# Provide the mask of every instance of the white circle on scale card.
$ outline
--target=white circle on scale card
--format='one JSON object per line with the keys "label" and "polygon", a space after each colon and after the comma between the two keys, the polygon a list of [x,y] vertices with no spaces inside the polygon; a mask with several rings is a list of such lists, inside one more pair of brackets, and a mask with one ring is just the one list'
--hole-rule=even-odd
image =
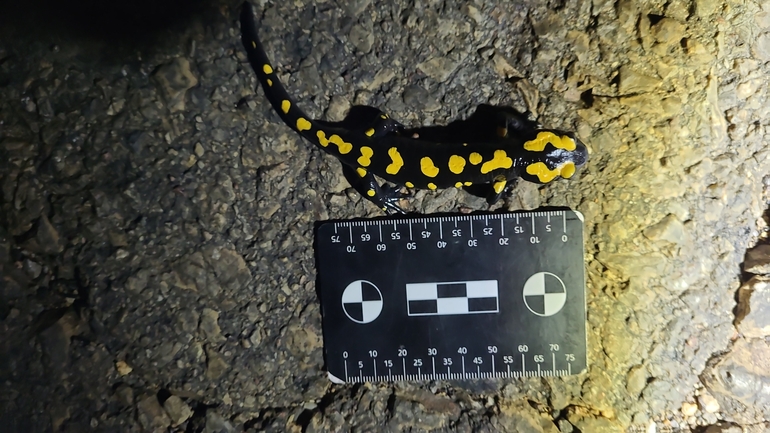
{"label": "white circle on scale card", "polygon": [[540,272],[531,276],[526,282],[523,288],[523,296],[525,304],[530,311],[536,315],[544,317],[551,316],[559,312],[566,302],[566,289],[564,283],[559,277],[552,273],[546,272]]}
{"label": "white circle on scale card", "polygon": [[364,280],[357,280],[349,284],[342,293],[342,304],[343,310],[347,317],[356,323],[365,324],[374,321],[381,313],[383,306],[383,299],[380,290],[371,282]]}

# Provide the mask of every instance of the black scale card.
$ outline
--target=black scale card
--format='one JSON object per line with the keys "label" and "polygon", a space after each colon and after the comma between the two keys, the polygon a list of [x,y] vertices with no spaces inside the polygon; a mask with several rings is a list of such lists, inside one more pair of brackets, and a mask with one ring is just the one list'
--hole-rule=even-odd
{"label": "black scale card", "polygon": [[325,222],[316,229],[316,253],[322,310],[325,361],[330,379],[335,382],[358,382],[575,375],[586,368],[586,313],[582,214],[569,210]]}

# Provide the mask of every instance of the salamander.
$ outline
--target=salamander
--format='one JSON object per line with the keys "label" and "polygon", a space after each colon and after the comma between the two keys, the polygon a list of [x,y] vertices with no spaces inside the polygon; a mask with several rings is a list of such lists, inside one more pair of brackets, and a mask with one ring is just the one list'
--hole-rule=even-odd
{"label": "salamander", "polygon": [[[281,83],[259,39],[251,4],[244,2],[240,17],[242,42],[248,58],[268,101],[286,124],[304,138],[341,161],[345,177],[361,195],[388,213],[405,213],[398,202],[409,195],[402,192],[402,187],[434,190],[442,188],[475,186],[481,184],[489,185],[489,203],[497,201],[511,182],[520,179],[544,185],[560,178],[569,179],[588,159],[588,150],[573,132],[541,128],[539,124],[509,112],[499,113],[494,134],[481,130],[477,140],[463,139],[432,140],[410,132],[401,124],[382,111],[372,107],[351,126],[312,119],[300,108]],[[375,176],[395,184],[379,183]]]}

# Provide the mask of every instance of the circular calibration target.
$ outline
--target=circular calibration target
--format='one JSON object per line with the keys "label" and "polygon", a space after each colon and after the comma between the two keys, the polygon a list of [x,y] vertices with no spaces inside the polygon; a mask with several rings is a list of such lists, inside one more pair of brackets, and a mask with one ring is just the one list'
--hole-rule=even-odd
{"label": "circular calibration target", "polygon": [[523,295],[524,301],[528,309],[533,313],[539,316],[550,316],[560,312],[566,301],[566,290],[563,282],[557,275],[547,272],[540,272],[531,276],[524,285],[523,290]]}
{"label": "circular calibration target", "polygon": [[378,288],[371,282],[364,280],[357,280],[349,284],[345,289],[342,295],[342,304],[343,310],[348,318],[357,323],[363,324],[373,322],[380,314],[383,307],[383,302],[382,295]]}

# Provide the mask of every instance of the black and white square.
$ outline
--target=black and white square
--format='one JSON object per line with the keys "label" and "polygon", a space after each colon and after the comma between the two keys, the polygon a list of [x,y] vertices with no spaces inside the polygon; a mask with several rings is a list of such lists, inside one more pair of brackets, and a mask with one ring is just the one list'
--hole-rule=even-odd
{"label": "black and white square", "polygon": [[440,282],[406,284],[407,315],[411,316],[448,315],[495,313],[499,312],[499,304],[497,280],[481,280],[477,281]]}

